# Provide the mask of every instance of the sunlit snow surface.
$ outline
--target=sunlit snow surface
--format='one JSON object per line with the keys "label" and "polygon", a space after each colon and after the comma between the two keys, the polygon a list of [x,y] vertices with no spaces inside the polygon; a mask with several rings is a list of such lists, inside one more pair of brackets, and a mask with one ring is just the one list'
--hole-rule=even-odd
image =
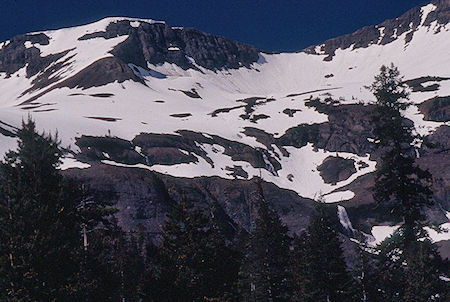
{"label": "sunlit snow surface", "polygon": [[[374,246],[379,244],[387,238],[394,234],[394,232],[401,226],[397,225],[395,226],[373,226],[371,232],[376,241],[368,242]],[[433,242],[436,242],[450,240],[450,222],[439,225],[443,232],[439,232],[429,227],[425,227],[426,232],[427,231],[430,238]]]}
{"label": "sunlit snow surface", "polygon": [[[39,90],[21,96],[32,84],[37,75],[27,79],[24,67],[9,77],[0,72],[0,121],[17,126],[31,113],[39,128],[58,133],[64,146],[78,152],[74,139],[83,135],[103,136],[107,134],[130,140],[141,132],[173,134],[178,130],[190,130],[218,136],[254,147],[268,149],[253,137],[246,136],[243,132],[245,127],[259,128],[276,137],[282,136],[287,130],[300,124],[322,123],[328,120],[328,116],[304,105],[309,96],[324,98],[329,95],[345,104],[373,102],[374,98],[364,86],[371,84],[381,65],[395,63],[407,80],[429,75],[450,78],[450,32],[448,26],[435,33],[436,23],[428,27],[420,26],[411,42],[405,45],[406,32],[387,45],[372,45],[366,48],[338,49],[332,61],[323,61],[325,55],[315,55],[303,53],[260,54],[260,60],[249,68],[211,71],[198,66],[198,70],[184,70],[173,64],[148,65],[137,69],[137,75],[144,79],[146,85],[130,81],[85,89],[57,88],[43,95],[35,101],[44,105],[37,110],[25,110],[18,104],[43,91]],[[230,179],[235,177],[225,167],[241,166],[250,177],[260,176],[282,188],[293,190],[303,197],[318,198],[321,194],[326,202],[344,201],[354,197],[353,191],[337,191],[363,174],[375,171],[375,162],[369,160],[368,155],[362,157],[350,153],[338,152],[338,156],[364,162],[369,166],[359,170],[348,179],[335,185],[325,184],[316,168],[325,158],[336,153],[314,148],[311,144],[301,148],[285,147],[290,156],[283,156],[276,146],[269,153],[274,157],[277,152],[282,167],[277,176],[264,169],[256,169],[247,162],[233,161],[224,151],[222,146],[204,144],[199,146],[214,161],[213,166],[199,156],[197,163],[170,165],[138,165],[132,166],[181,177],[218,176]],[[81,41],[77,39],[86,34],[105,30],[109,23],[129,19],[132,27],[139,27],[142,22],[156,22],[142,19],[108,18],[92,24],[71,28],[44,32],[50,39],[50,45],[32,44],[41,51],[42,56],[70,50],[59,62],[69,58],[70,64],[53,76],[58,76],[59,80],[51,85],[56,85],[99,59],[112,56],[109,52],[129,36],[121,36],[111,39],[97,38]],[[250,97],[274,99],[254,107],[253,115],[263,114],[270,117],[253,123],[240,117],[246,109],[240,108],[213,117],[211,113],[218,109],[229,108],[245,104],[237,101]],[[426,135],[444,123],[425,121],[415,106],[404,113],[413,121],[419,133]],[[416,104],[433,97],[450,95],[450,81],[441,81],[439,91],[411,93],[411,101]],[[0,135],[0,154],[13,147],[12,139]],[[70,167],[87,168],[86,164],[77,162],[73,159],[66,159],[62,168]],[[202,99],[190,98],[182,92],[195,89]],[[116,122],[111,122],[87,118],[92,116],[115,118]],[[282,111],[287,108],[298,110],[291,118]],[[423,10],[423,22],[433,6],[425,6]],[[190,113],[191,117],[177,118],[170,115]],[[110,160],[104,160],[104,164],[125,166]],[[91,95],[110,93],[111,97],[101,98]],[[179,51],[174,45],[169,51]],[[0,43],[1,48],[7,43]],[[324,77],[330,74],[334,77]]]}
{"label": "sunlit snow surface", "polygon": [[398,226],[373,226],[371,232],[376,241],[371,242],[372,245],[377,245],[384,241],[387,238],[394,234],[394,232],[400,227]]}
{"label": "sunlit snow surface", "polygon": [[[262,176],[262,178],[273,183],[282,188],[290,189],[296,191],[300,196],[316,199],[322,194],[332,191],[338,186],[343,186],[350,183],[359,176],[373,170],[375,166],[375,162],[369,161],[368,156],[365,158],[348,153],[338,152],[341,157],[349,157],[366,162],[370,166],[360,170],[345,181],[339,182],[337,186],[324,183],[316,168],[321,164],[326,157],[337,154],[334,152],[329,152],[322,150],[315,152],[311,144],[299,149],[292,147],[286,147],[291,156],[283,158],[282,164],[283,168],[278,171],[278,177],[266,170],[253,168],[248,162],[233,161],[230,156],[223,154],[224,148],[219,145],[209,145],[205,144],[200,146],[214,162],[213,166],[204,159],[194,154],[197,158],[198,162],[194,163],[171,165],[159,165],[147,166],[142,164],[132,165],[128,165],[107,160],[102,161],[106,164],[127,167],[133,167],[146,169],[174,176],[183,177],[214,176],[218,176],[229,179],[233,179],[231,172],[225,169],[227,166],[231,167],[234,165],[241,166],[249,175],[249,179],[253,176]],[[350,191],[344,191],[342,192],[337,192],[322,196],[325,202],[337,202],[350,199],[355,195]],[[292,182],[289,178],[288,175],[292,175]]]}
{"label": "sunlit snow surface", "polygon": [[62,163],[59,165],[59,169],[61,170],[65,170],[73,168],[76,168],[83,169],[91,167],[89,164],[78,161],[75,159],[71,157],[66,157],[62,159]]}
{"label": "sunlit snow surface", "polygon": [[447,240],[450,240],[450,222],[440,225],[440,227],[442,230],[442,232],[438,232],[435,230],[428,227],[425,228],[429,235],[431,239],[435,242]]}

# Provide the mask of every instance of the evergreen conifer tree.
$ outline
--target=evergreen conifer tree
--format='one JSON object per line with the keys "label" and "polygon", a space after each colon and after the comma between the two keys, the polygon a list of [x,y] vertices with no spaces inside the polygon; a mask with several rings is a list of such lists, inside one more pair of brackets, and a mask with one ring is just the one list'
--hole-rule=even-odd
{"label": "evergreen conifer tree", "polygon": [[351,301],[353,282],[351,275],[347,272],[345,263],[343,257],[343,253],[333,219],[331,215],[327,210],[324,204],[318,202],[315,212],[312,217],[308,230],[307,236],[304,241],[306,244],[303,260],[305,260],[303,278],[301,282],[303,290],[299,291],[303,297],[298,297],[298,301],[312,302],[316,301],[339,302]]}
{"label": "evergreen conifer tree", "polygon": [[238,264],[234,258],[234,254],[227,245],[225,238],[213,216],[214,213],[193,206],[192,202],[186,200],[174,205],[163,228],[163,237],[160,249],[160,256],[162,260],[158,282],[165,290],[159,291],[157,301],[199,301],[220,299],[224,293],[230,292],[237,274]]}
{"label": "evergreen conifer tree", "polygon": [[403,221],[403,223],[395,236],[387,240],[379,248],[376,272],[379,282],[380,301],[442,301],[448,291],[441,277],[445,275],[449,265],[438,255],[436,246],[432,244],[424,228],[426,224],[422,209],[433,204],[431,186],[432,179],[430,173],[422,169],[415,164],[416,152],[416,146],[420,137],[414,134],[414,125],[405,120],[401,112],[411,105],[407,102],[408,94],[399,72],[392,64],[389,68],[383,65],[370,88],[377,99],[375,121],[377,125],[374,131],[376,144],[381,155],[377,166],[374,191],[374,199],[378,204],[387,209],[393,219]]}
{"label": "evergreen conifer tree", "polygon": [[306,282],[305,282],[307,270],[307,235],[305,230],[299,236],[295,235],[293,239],[293,247],[291,255],[293,278],[293,290],[292,301],[299,302],[303,302],[305,294],[308,290],[306,287]]}
{"label": "evergreen conifer tree", "polygon": [[424,206],[432,204],[430,184],[432,180],[430,172],[423,170],[415,164],[416,150],[415,145],[419,137],[414,134],[414,125],[406,120],[402,115],[401,111],[409,107],[408,93],[397,68],[391,64],[390,68],[383,65],[370,88],[377,100],[375,117],[376,127],[374,131],[376,145],[381,156],[377,166],[374,191],[374,200],[388,210],[394,219],[402,219],[406,240],[413,241],[419,235],[424,217],[421,212]]}
{"label": "evergreen conifer tree", "polygon": [[164,264],[168,262],[163,257],[160,247],[151,242],[147,244],[146,250],[145,265],[145,270],[144,275],[139,286],[139,291],[142,297],[143,301],[167,301],[169,300],[168,296],[169,294],[166,288],[168,286],[173,289],[173,286],[167,281],[172,281],[168,277],[163,275],[162,272],[166,273],[169,269],[168,267],[164,267]]}
{"label": "evergreen conifer tree", "polygon": [[449,284],[445,280],[448,276],[450,268],[448,260],[442,259],[437,250],[437,247],[427,238],[410,242],[406,241],[404,236],[403,229],[401,229],[378,246],[378,253],[376,259],[376,265],[374,273],[374,281],[377,287],[377,301],[387,302],[398,301],[414,302],[423,301],[448,301],[450,289]]}
{"label": "evergreen conifer tree", "polygon": [[255,228],[251,234],[248,243],[245,247],[243,261],[240,273],[240,285],[241,301],[290,301],[292,294],[292,275],[290,257],[290,250],[291,238],[287,235],[288,230],[277,214],[264,199],[261,183],[257,182],[259,196],[257,201],[258,215],[255,222]]}
{"label": "evergreen conifer tree", "polygon": [[379,301],[376,283],[376,276],[374,275],[373,258],[373,253],[376,253],[376,249],[368,245],[366,241],[366,235],[361,232],[356,232],[358,240],[358,242],[355,246],[355,252],[354,265],[352,269],[353,280],[354,278],[352,293],[354,293],[353,301],[368,302],[375,302]]}
{"label": "evergreen conifer tree", "polygon": [[93,231],[100,222],[105,223],[110,211],[107,203],[94,202],[87,197],[87,192],[76,182],[61,175],[58,168],[62,153],[57,138],[49,135],[41,135],[36,132],[35,124],[29,117],[17,134],[19,142],[17,151],[10,151],[0,165],[0,256],[0,301],[71,301],[86,300],[97,281],[88,276],[87,230]]}
{"label": "evergreen conifer tree", "polygon": [[441,277],[446,277],[448,280],[448,274],[450,271],[449,260],[443,260],[439,254],[436,247],[428,238],[423,241],[414,241],[412,249],[416,253],[412,257],[407,255],[409,260],[408,265],[406,268],[406,284],[404,291],[403,299],[408,302],[435,301],[439,302],[449,301],[450,297],[450,286],[449,282],[442,279]]}
{"label": "evergreen conifer tree", "polygon": [[72,182],[68,181],[61,176],[57,168],[61,154],[56,137],[37,135],[34,122],[29,119],[18,132],[19,143],[17,151],[9,151],[0,167],[2,177],[0,207],[0,242],[1,246],[0,261],[0,295],[2,300],[11,301],[68,301],[76,289],[77,285],[76,276],[80,266],[76,256],[81,252],[80,227],[77,206],[82,197],[79,188]]}
{"label": "evergreen conifer tree", "polygon": [[80,301],[92,302],[101,301],[110,301],[125,302],[141,301],[141,284],[145,269],[145,259],[144,255],[143,244],[135,234],[124,232],[113,219],[109,226],[105,228],[99,228],[90,233],[90,243],[86,253],[81,276],[83,289],[78,296]]}

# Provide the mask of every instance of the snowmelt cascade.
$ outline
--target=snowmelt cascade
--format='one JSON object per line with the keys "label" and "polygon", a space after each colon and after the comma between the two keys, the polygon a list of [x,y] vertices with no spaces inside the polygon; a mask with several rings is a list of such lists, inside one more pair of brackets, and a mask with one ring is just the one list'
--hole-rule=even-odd
{"label": "snowmelt cascade", "polygon": [[352,226],[351,222],[349,218],[346,210],[344,206],[338,205],[337,208],[337,213],[339,220],[341,224],[344,228],[349,234],[349,235],[353,235],[355,233],[355,229]]}

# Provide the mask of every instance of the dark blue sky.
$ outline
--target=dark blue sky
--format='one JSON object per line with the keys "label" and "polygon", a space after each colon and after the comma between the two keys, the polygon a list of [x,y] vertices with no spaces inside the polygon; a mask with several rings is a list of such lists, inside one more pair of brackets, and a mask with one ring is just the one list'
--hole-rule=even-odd
{"label": "dark blue sky", "polygon": [[123,16],[147,18],[162,20],[173,26],[195,27],[206,32],[216,34],[253,45],[261,49],[275,51],[295,51],[336,36],[352,32],[366,25],[378,24],[386,19],[397,17],[412,7],[428,3],[428,0],[140,0],[0,0],[0,42],[8,39],[17,34],[40,30],[72,26],[92,22],[107,16]]}

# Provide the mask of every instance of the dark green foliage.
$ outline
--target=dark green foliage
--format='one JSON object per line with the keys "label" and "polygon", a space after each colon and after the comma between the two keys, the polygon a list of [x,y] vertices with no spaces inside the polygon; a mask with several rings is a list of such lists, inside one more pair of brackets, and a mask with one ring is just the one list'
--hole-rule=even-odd
{"label": "dark green foliage", "polygon": [[402,256],[403,253],[398,244],[400,240],[398,234],[396,234],[390,238],[389,238],[382,243],[379,248],[379,253],[377,257],[376,267],[377,285],[379,289],[379,301],[402,301],[402,293],[404,289],[405,282],[404,273],[402,266],[404,259]]}
{"label": "dark green foliage", "polygon": [[258,182],[258,188],[260,195],[257,202],[258,212],[258,216],[255,222],[255,227],[245,248],[243,260],[241,268],[239,285],[241,296],[240,301],[290,301],[292,294],[292,273],[290,265],[290,253],[289,248],[292,239],[287,235],[288,229],[281,221],[278,215],[267,203],[264,199],[262,192],[262,188]]}
{"label": "dark green foliage", "polygon": [[[153,273],[147,276],[148,280],[144,286],[147,299],[153,299],[157,301],[199,301],[219,299],[226,293],[230,293],[236,278],[238,269],[238,264],[234,257],[233,251],[229,248],[214,216],[214,211],[210,212],[193,206],[191,202],[185,200],[179,204],[174,205],[163,228],[164,234],[159,252],[153,252],[158,267],[152,267]],[[157,289],[153,285],[154,280],[159,284]]]}
{"label": "dark green foliage", "polygon": [[56,137],[37,135],[34,122],[30,120],[17,132],[19,140],[18,150],[9,152],[0,166],[2,177],[0,208],[0,242],[1,246],[0,261],[0,296],[2,300],[13,301],[55,301],[68,301],[77,288],[76,276],[79,269],[77,259],[81,251],[80,228],[77,206],[83,196],[78,186],[62,177],[56,169],[61,154]]}
{"label": "dark green foliage", "polygon": [[416,241],[410,242],[405,240],[404,232],[401,230],[393,236],[384,241],[379,248],[379,253],[377,257],[375,273],[378,287],[378,301],[394,302],[397,301],[420,302],[427,301],[448,301],[449,283],[439,278],[447,275],[450,268],[448,261],[441,258],[437,251],[437,247],[427,239],[423,241]]}
{"label": "dark green foliage", "polygon": [[366,242],[366,235],[360,232],[359,231],[356,235],[360,244],[355,244],[355,254],[354,265],[352,269],[352,275],[354,281],[350,290],[354,295],[352,301],[371,302],[375,302],[379,301],[378,296],[379,296],[378,289],[376,282],[376,276],[374,272],[373,254],[376,250],[368,245]]}
{"label": "dark green foliage", "polygon": [[397,68],[392,65],[390,67],[382,66],[379,74],[370,88],[377,98],[375,119],[378,125],[374,132],[378,150],[381,154],[376,173],[374,193],[374,199],[389,211],[394,220],[403,220],[403,224],[395,235],[381,244],[376,261],[376,274],[378,278],[379,301],[445,301],[445,296],[448,291],[448,285],[439,278],[445,275],[448,264],[442,260],[438,253],[435,245],[431,243],[425,230],[425,217],[422,213],[423,207],[433,204],[431,188],[432,177],[430,173],[419,168],[415,163],[417,142],[421,139],[413,133],[413,124],[404,119],[401,112],[410,105],[406,102],[408,95],[402,82]]}
{"label": "dark green foliage", "polygon": [[377,100],[375,120],[378,125],[374,131],[376,144],[382,154],[377,167],[374,192],[374,199],[388,208],[391,216],[403,218],[405,227],[409,232],[412,240],[419,230],[420,224],[424,219],[421,210],[424,206],[432,204],[430,185],[432,180],[430,173],[419,168],[415,163],[415,156],[416,152],[414,143],[420,138],[413,134],[413,124],[403,118],[401,111],[410,105],[406,102],[408,95],[397,68],[392,65],[390,67],[382,66],[380,70],[380,74],[375,77],[375,81],[370,88]]}
{"label": "dark green foliage", "polygon": [[313,216],[306,236],[300,239],[299,243],[296,247],[299,251],[300,259],[295,259],[302,263],[297,265],[300,270],[300,276],[296,286],[296,292],[300,295],[296,297],[297,301],[313,302],[318,301],[328,301],[332,302],[345,301],[350,301],[353,296],[351,292],[353,281],[346,269],[346,265],[343,258],[343,252],[341,248],[337,232],[333,222],[333,217],[327,212],[324,204],[319,203]]}
{"label": "dark green foliage", "polygon": [[304,298],[305,294],[308,292],[308,288],[306,288],[306,284],[307,264],[308,266],[307,259],[308,251],[307,246],[307,242],[308,238],[306,232],[302,232],[299,236],[294,236],[293,243],[293,247],[291,255],[293,278],[293,294],[292,292],[293,299],[291,300],[300,302],[305,301]]}
{"label": "dark green foliage", "polygon": [[144,242],[137,234],[123,232],[114,221],[106,228],[98,229],[90,233],[90,243],[85,255],[85,261],[82,267],[82,284],[84,288],[79,295],[79,300],[84,301],[112,301],[117,302],[128,301],[141,301],[141,291],[140,284],[145,272]]}
{"label": "dark green foliage", "polygon": [[381,162],[377,167],[375,185],[374,199],[379,203],[383,203],[383,207],[388,210],[387,215],[391,216],[393,221],[402,218],[405,222],[405,227],[413,228],[417,228],[417,224],[425,219],[421,212],[422,208],[426,205],[432,205],[430,184],[432,179],[430,173],[421,169],[414,164],[414,159],[403,154],[398,148],[386,152],[382,157]]}
{"label": "dark green foliage", "polygon": [[172,288],[169,278],[162,275],[163,268],[164,258],[158,246],[157,246],[151,242],[147,245],[146,254],[145,272],[140,285],[140,290],[144,301],[169,301],[168,293],[166,287]]}
{"label": "dark green foliage", "polygon": [[223,301],[241,301],[241,284],[243,275],[242,270],[246,253],[246,248],[248,244],[250,236],[247,230],[243,228],[242,224],[238,224],[237,229],[235,233],[232,241],[230,247],[234,254],[234,258],[237,264],[238,273],[235,280],[231,291],[223,296]]}
{"label": "dark green foliage", "polygon": [[34,123],[30,118],[17,133],[19,143],[17,151],[9,152],[0,166],[1,181],[0,190],[0,261],[0,300],[5,301],[95,301],[87,298],[104,285],[89,272],[98,271],[99,254],[91,252],[91,247],[98,243],[94,240],[98,227],[109,225],[106,217],[114,212],[106,202],[95,202],[88,197],[87,191],[74,181],[63,177],[57,169],[61,153],[57,139],[47,135],[39,135],[36,131]]}
{"label": "dark green foliage", "polygon": [[448,277],[450,270],[450,266],[448,260],[443,260],[438,253],[436,245],[432,243],[427,239],[423,241],[415,241],[404,254],[408,264],[406,268],[406,285],[404,289],[404,301],[412,302],[433,301],[449,301],[450,297],[450,285],[448,281],[444,281],[439,277]]}
{"label": "dark green foliage", "polygon": [[[380,73],[375,76],[375,80],[369,88],[372,93],[373,93],[377,100],[377,105],[381,106],[384,109],[393,109],[398,112],[399,110],[407,108],[409,104],[405,101],[408,97],[408,93],[406,90],[406,86],[402,80],[399,70],[392,64],[388,67],[384,65],[380,67]],[[389,118],[385,119],[388,120]]]}

